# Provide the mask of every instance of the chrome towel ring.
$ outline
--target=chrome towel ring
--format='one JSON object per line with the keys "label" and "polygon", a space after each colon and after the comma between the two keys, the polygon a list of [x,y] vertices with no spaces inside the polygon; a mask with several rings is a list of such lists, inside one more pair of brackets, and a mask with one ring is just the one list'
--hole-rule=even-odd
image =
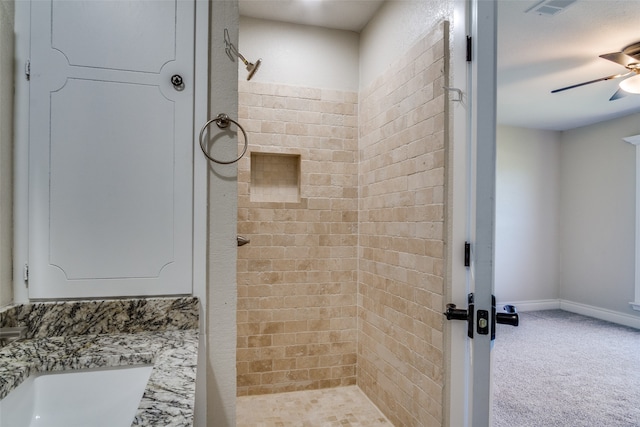
{"label": "chrome towel ring", "polygon": [[[209,160],[219,164],[231,164],[239,161],[243,157],[247,150],[248,146],[248,141],[246,133],[240,124],[236,121],[230,118],[225,113],[221,113],[215,118],[211,119],[205,123],[200,132],[199,139],[201,148],[204,154]],[[229,161],[221,161],[214,158],[207,152],[203,138],[206,128],[215,122],[219,129],[225,129],[229,127],[230,123],[234,123],[242,133],[244,138],[244,147],[241,154],[236,159]]]}

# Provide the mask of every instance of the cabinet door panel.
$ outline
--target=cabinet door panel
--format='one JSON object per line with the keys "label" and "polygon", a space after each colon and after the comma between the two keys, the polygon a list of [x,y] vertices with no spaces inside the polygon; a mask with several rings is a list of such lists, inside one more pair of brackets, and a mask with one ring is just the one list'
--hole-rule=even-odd
{"label": "cabinet door panel", "polygon": [[[181,294],[191,293],[192,242],[193,52],[193,1],[46,1],[32,1],[31,76],[30,88],[29,259],[29,294],[31,298],[59,298]],[[186,85],[177,91],[169,82],[174,72],[182,75]]]}
{"label": "cabinet door panel", "polygon": [[52,28],[51,47],[63,53],[68,59],[69,64],[79,66],[150,72],[158,72],[167,60],[175,60],[176,42],[176,3],[172,1],[127,1],[102,0],[98,1],[56,1],[52,3],[51,16]]}

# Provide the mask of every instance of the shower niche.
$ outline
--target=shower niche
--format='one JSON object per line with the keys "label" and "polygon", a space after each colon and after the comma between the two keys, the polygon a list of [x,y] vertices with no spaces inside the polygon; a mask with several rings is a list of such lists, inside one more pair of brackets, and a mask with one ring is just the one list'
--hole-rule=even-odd
{"label": "shower niche", "polygon": [[300,172],[301,156],[295,154],[267,153],[251,152],[250,179],[250,202],[277,202],[296,203],[300,202]]}

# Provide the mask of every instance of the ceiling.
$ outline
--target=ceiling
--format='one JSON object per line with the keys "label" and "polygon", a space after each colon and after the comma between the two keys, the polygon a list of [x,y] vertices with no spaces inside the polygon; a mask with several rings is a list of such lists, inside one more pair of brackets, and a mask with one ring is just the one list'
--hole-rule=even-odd
{"label": "ceiling", "polygon": [[[502,124],[552,130],[565,130],[629,114],[640,111],[640,95],[630,95],[614,101],[608,101],[616,90],[620,79],[600,82],[554,94],[551,90],[624,72],[624,67],[597,56],[602,54],[621,51],[625,47],[640,40],[640,0],[578,0],[553,16],[526,11],[539,4],[541,0],[499,0],[498,5],[498,122]],[[360,31],[378,10],[384,0],[239,0],[241,15],[252,17],[355,31]]]}
{"label": "ceiling", "polygon": [[499,1],[498,36],[498,119],[500,123],[543,129],[564,130],[640,111],[640,95],[630,95],[614,101],[608,99],[617,91],[619,80],[604,81],[558,93],[550,94],[551,90],[624,72],[626,68],[597,56],[602,54],[621,51],[625,47],[640,40],[640,0],[578,0],[563,11],[553,16],[543,16],[525,11],[540,1],[511,0]]}
{"label": "ceiling", "polygon": [[385,0],[239,0],[240,14],[243,16],[308,25],[359,32],[363,29],[375,14]]}

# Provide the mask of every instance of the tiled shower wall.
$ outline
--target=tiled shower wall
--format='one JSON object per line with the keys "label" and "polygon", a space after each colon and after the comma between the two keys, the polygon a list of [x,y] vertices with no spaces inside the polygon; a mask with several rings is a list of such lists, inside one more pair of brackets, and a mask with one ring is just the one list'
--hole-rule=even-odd
{"label": "tiled shower wall", "polygon": [[[237,347],[238,395],[259,394],[356,384],[357,292],[356,288],[358,231],[357,216],[357,93],[242,81],[239,85],[239,120],[249,135],[249,153],[238,163],[238,234],[250,239],[250,244],[238,248],[238,343]],[[252,156],[257,173],[251,171]],[[298,191],[291,192],[297,178]],[[278,188],[284,180],[286,189]]]}
{"label": "tiled shower wall", "polygon": [[[239,234],[251,239],[251,244],[238,248],[238,395],[246,395],[346,385],[356,382],[396,426],[438,426],[442,425],[443,371],[443,319],[445,216],[445,109],[446,23],[421,39],[402,59],[360,93],[359,117],[356,93],[247,82],[240,82],[239,117],[250,137],[249,152],[260,154],[259,172],[252,177],[250,154],[239,162]],[[298,175],[299,201],[291,201],[291,180]],[[286,197],[277,201],[280,181],[286,181]],[[251,198],[252,185],[257,197]]]}
{"label": "tiled shower wall", "polygon": [[358,385],[396,426],[442,426],[443,373],[443,319],[445,216],[445,98],[443,91],[445,80],[446,27],[441,25],[416,44],[400,61],[360,94],[359,140],[360,152],[360,209],[359,286]]}

